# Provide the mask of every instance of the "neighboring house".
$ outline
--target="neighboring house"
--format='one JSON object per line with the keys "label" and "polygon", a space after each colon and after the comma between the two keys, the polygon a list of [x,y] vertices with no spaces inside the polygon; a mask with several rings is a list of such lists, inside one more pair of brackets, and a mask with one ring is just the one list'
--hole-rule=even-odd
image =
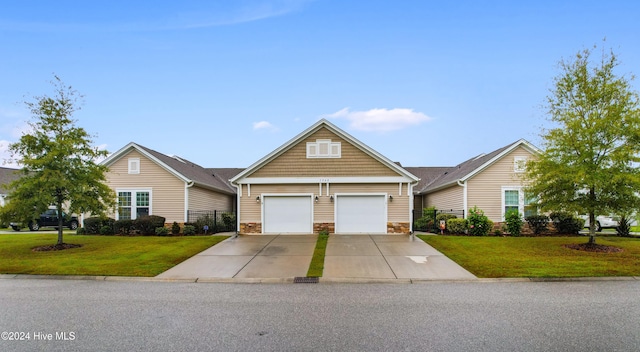
{"label": "neighboring house", "polygon": [[494,222],[503,222],[507,211],[514,209],[527,216],[536,212],[535,208],[529,205],[532,199],[525,195],[522,178],[526,161],[542,153],[539,149],[525,140],[521,140],[487,154],[480,155],[453,167],[406,167],[407,170],[421,178],[419,185],[415,189],[415,207],[419,209],[431,206],[441,209],[463,210],[466,218],[469,209],[475,206],[484,211],[487,216]]}
{"label": "neighboring house", "polygon": [[289,233],[310,234],[326,230],[332,233],[409,233],[412,229],[413,189],[419,178],[351,136],[323,118],[283,145],[267,155],[231,179],[231,183],[237,187],[238,223],[240,233]]}
{"label": "neighboring house", "polygon": [[9,193],[8,185],[12,182],[20,178],[20,170],[11,168],[0,167],[0,206],[4,206],[6,203],[6,198]]}
{"label": "neighboring house", "polygon": [[156,215],[165,217],[167,223],[177,222],[184,223],[189,221],[188,211],[235,211],[235,190],[227,180],[242,169],[226,169],[204,168],[187,160],[174,156],[168,156],[132,142],[108,157],[101,163],[109,167],[109,171],[106,175],[107,183],[115,192],[118,202],[117,210],[114,215],[114,219],[135,219],[144,215]]}

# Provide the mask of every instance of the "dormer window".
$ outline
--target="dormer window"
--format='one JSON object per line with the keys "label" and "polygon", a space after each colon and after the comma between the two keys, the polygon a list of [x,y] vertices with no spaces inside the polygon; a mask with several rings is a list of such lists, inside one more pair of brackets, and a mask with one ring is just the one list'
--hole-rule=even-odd
{"label": "dormer window", "polygon": [[140,159],[138,158],[129,158],[128,161],[128,173],[131,174],[139,174],[140,172]]}
{"label": "dormer window", "polygon": [[329,139],[319,139],[314,142],[307,142],[307,158],[341,158],[341,142],[333,142]]}

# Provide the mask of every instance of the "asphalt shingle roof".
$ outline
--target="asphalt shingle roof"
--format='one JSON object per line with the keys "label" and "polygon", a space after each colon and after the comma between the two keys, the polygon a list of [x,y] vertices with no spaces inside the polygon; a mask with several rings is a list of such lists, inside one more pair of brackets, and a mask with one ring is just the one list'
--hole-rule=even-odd
{"label": "asphalt shingle roof", "polygon": [[11,168],[0,167],[0,193],[5,193],[9,190],[7,188],[8,184],[20,178],[21,177],[20,170]]}
{"label": "asphalt shingle roof", "polygon": [[[224,193],[235,194],[235,188],[232,188],[228,180],[217,176],[211,170],[222,170],[220,169],[206,169],[199,165],[180,157],[172,157],[140,145],[136,145],[153,156],[160,161],[185,177],[202,186],[209,187]],[[225,173],[218,171],[222,174]]]}
{"label": "asphalt shingle roof", "polygon": [[472,173],[485,164],[511,147],[518,142],[515,142],[486,154],[482,154],[467,160],[453,167],[405,167],[408,171],[421,178],[420,183],[414,188],[417,193],[422,193],[438,189],[439,188],[456,182]]}

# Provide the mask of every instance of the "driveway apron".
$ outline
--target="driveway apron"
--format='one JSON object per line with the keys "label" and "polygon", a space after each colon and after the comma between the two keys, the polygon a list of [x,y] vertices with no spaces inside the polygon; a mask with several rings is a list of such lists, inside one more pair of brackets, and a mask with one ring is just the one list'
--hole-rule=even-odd
{"label": "driveway apron", "polygon": [[[352,279],[388,279],[439,280],[474,280],[475,276],[421,240],[408,235],[330,235],[326,249],[323,279],[347,280]],[[287,279],[305,276],[312,258],[318,235],[241,235],[226,240],[202,252],[157,276],[158,278],[175,279],[215,279],[220,278],[257,279],[274,278]]]}

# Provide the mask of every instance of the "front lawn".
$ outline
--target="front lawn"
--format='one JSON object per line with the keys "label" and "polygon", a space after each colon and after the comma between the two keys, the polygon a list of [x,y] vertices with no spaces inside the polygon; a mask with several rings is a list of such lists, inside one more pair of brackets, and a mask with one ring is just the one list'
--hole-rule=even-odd
{"label": "front lawn", "polygon": [[640,238],[596,237],[597,244],[618,247],[625,250],[620,253],[594,253],[565,248],[563,245],[584,243],[589,240],[585,237],[479,237],[419,235],[419,237],[478,277],[489,278],[530,277],[587,277],[610,276],[640,276]]}
{"label": "front lawn", "polygon": [[226,236],[161,237],[149,236],[133,237],[111,236],[83,236],[64,234],[65,243],[82,244],[81,248],[69,249],[60,251],[34,252],[31,248],[40,246],[56,244],[57,234],[16,233],[0,235],[0,274],[86,275],[127,276],[155,276],[198,253],[229,237]]}

